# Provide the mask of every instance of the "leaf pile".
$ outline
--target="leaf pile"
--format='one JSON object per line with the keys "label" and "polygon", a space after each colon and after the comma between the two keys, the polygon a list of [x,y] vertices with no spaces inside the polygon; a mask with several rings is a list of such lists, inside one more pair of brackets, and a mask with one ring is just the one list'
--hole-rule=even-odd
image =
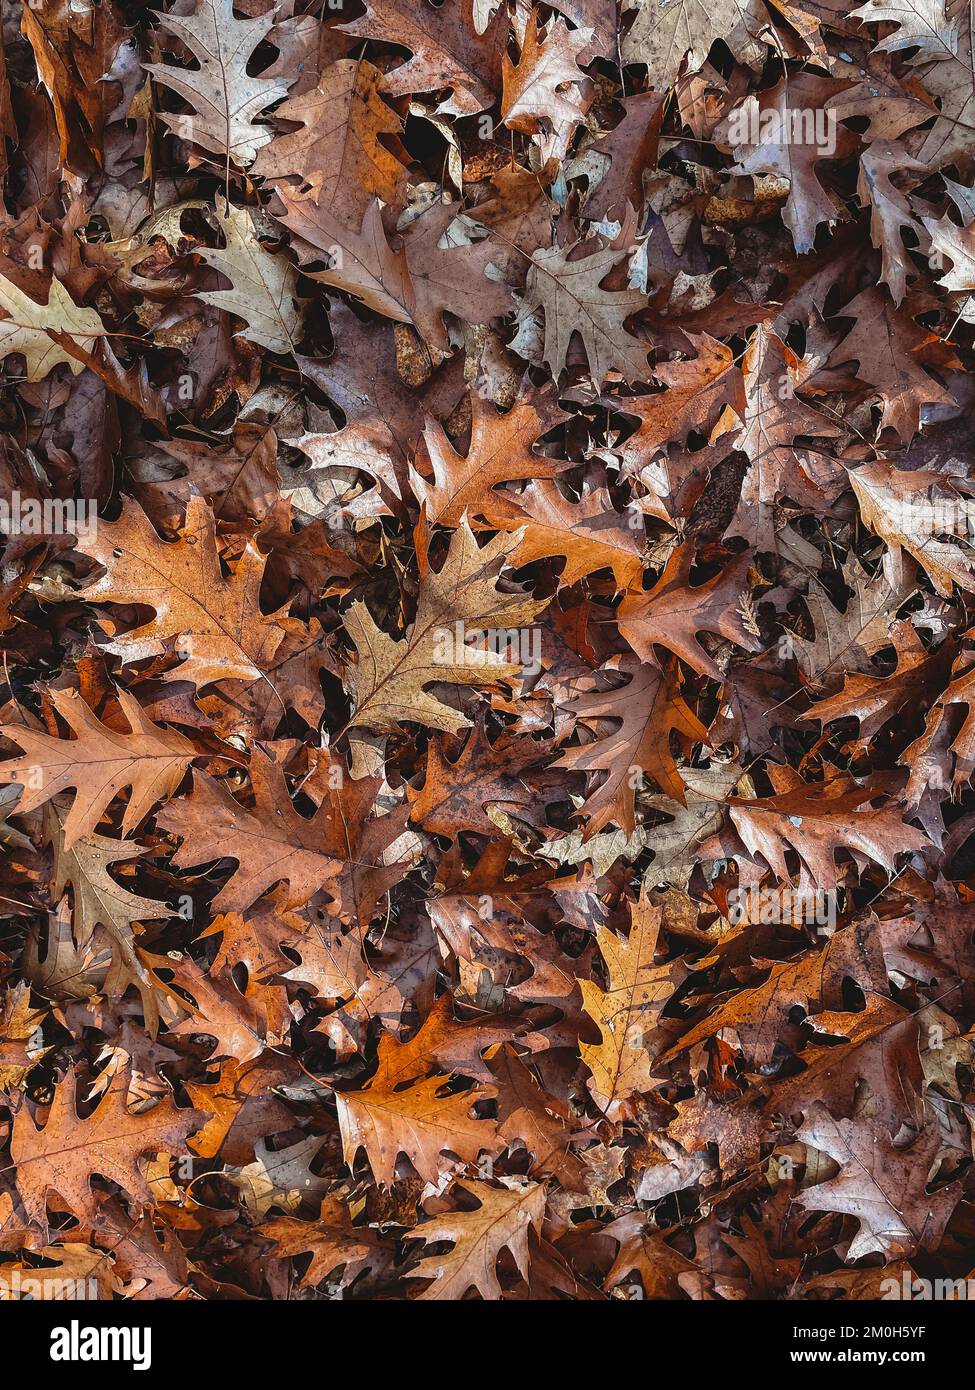
{"label": "leaf pile", "polygon": [[90,1279],[106,1299],[861,1299],[905,1275],[966,1277],[975,1229],[975,604],[970,417],[975,400],[975,97],[971,8],[955,0],[843,6],[828,0],[346,0],[175,0],[155,10],[123,0],[5,4],[0,45],[1,693],[0,722],[0,1270]]}

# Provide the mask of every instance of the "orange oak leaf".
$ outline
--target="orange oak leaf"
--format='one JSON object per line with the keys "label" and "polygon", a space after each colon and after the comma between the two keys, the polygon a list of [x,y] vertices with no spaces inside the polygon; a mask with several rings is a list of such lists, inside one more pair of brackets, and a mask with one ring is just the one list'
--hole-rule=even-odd
{"label": "orange oak leaf", "polygon": [[407,1158],[421,1178],[433,1182],[447,1152],[464,1162],[476,1164],[480,1154],[496,1155],[504,1146],[493,1120],[474,1115],[475,1104],[493,1097],[497,1088],[483,1085],[458,1092],[449,1090],[449,1077],[443,1074],[413,1080],[408,1086],[402,1071],[413,1072],[418,1060],[408,1044],[399,1044],[387,1034],[379,1042],[379,1067],[365,1089],[335,1092],[345,1162],[352,1168],[360,1149],[364,1150],[375,1180],[382,1185],[395,1182],[400,1155]]}
{"label": "orange oak leaf", "polygon": [[106,573],[83,591],[84,600],[92,603],[141,604],[156,610],[152,621],[122,634],[116,627],[109,648],[129,663],[160,655],[171,642],[181,663],[169,679],[189,679],[201,687],[226,678],[251,682],[262,678],[283,640],[285,629],[261,611],[260,592],[266,561],[253,543],[248,543],[230,578],[223,577],[212,512],[201,497],[192,497],[187,501],[185,526],[178,541],[167,543],[160,539],[139,506],[128,501],[118,522],[101,524],[92,538],[79,542],[80,549],[106,568]]}
{"label": "orange oak leaf", "polygon": [[77,737],[65,740],[18,725],[0,725],[0,733],[20,746],[22,753],[0,766],[0,782],[19,785],[24,789],[17,808],[24,813],[71,789],[75,797],[64,821],[64,848],[69,851],[82,836],[90,835],[116,795],[127,787],[131,791],[121,822],[124,836],[134,830],[156,804],[174,794],[197,750],[181,733],[152,724],[133,695],[119,688],[116,696],[130,731],[127,735],[105,725],[74,690],[50,691],[51,703]]}
{"label": "orange oak leaf", "polygon": [[707,731],[681,696],[675,670],[626,658],[606,670],[630,676],[625,686],[575,696],[566,707],[577,719],[590,726],[609,720],[620,721],[617,730],[564,751],[558,765],[574,770],[607,774],[585,803],[589,834],[596,833],[611,821],[631,835],[636,827],[635,800],[643,772],[650,776],[666,794],[685,804],[684,786],[668,742],[672,731],[690,741],[707,742]]}
{"label": "orange oak leaf", "polygon": [[126,1108],[127,1078],[121,1077],[105,1092],[94,1112],[82,1121],[76,1111],[76,1079],[72,1072],[56,1088],[52,1105],[43,1127],[39,1127],[25,1105],[15,1117],[10,1153],[17,1167],[21,1196],[30,1219],[44,1225],[50,1193],[56,1194],[79,1219],[98,1219],[90,1181],[96,1173],[117,1183],[138,1202],[147,1203],[153,1199],[153,1192],[137,1161],[143,1156],[163,1150],[175,1154],[186,1153],[186,1138],[202,1125],[206,1118],[199,1110],[178,1109],[168,1096],[146,1114],[131,1114]]}

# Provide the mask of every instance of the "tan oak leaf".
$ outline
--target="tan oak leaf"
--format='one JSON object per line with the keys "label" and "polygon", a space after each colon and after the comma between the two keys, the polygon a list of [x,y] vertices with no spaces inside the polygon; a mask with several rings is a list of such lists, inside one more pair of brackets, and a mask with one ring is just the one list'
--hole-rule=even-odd
{"label": "tan oak leaf", "polygon": [[479,1204],[476,1209],[444,1213],[416,1227],[411,1234],[428,1244],[449,1241],[454,1245],[447,1255],[428,1256],[410,1271],[409,1277],[433,1280],[419,1296],[423,1300],[461,1300],[472,1286],[484,1299],[497,1300],[502,1296],[497,1274],[497,1259],[503,1248],[510,1252],[523,1278],[528,1277],[529,1233],[533,1230],[539,1235],[546,1205],[546,1190],[541,1184],[524,1182],[516,1178],[500,1177],[494,1186],[482,1181],[457,1179],[452,1190],[476,1198]]}
{"label": "tan oak leaf", "polygon": [[484,642],[489,632],[516,632],[522,624],[529,623],[546,604],[520,594],[499,592],[495,582],[506,557],[517,547],[522,535],[498,535],[480,550],[466,519],[461,519],[440,572],[422,566],[416,617],[407,635],[397,640],[378,628],[365,603],[358,599],[344,616],[345,626],[356,647],[357,659],[349,668],[347,680],[355,705],[350,725],[394,732],[403,720],[454,733],[470,725],[470,720],[425,689],[433,683],[485,685],[516,674],[520,667]]}
{"label": "tan oak leaf", "polygon": [[0,274],[0,359],[15,352],[25,356],[27,381],[40,382],[60,363],[66,363],[75,377],[84,370],[84,362],[69,352],[51,336],[50,330],[69,336],[82,352],[92,353],[98,338],[106,331],[96,310],[77,306],[59,280],[52,277],[47,304],[38,304],[12,282]]}
{"label": "tan oak leaf", "polygon": [[295,78],[273,80],[248,73],[255,51],[274,25],[274,11],[239,20],[234,14],[232,0],[198,0],[196,9],[187,16],[170,12],[160,16],[164,27],[184,44],[199,64],[198,68],[182,68],[170,63],[153,63],[144,65],[157,81],[175,92],[192,106],[195,114],[188,118],[163,111],[159,113],[173,132],[244,168],[252,164],[259,150],[273,139],[273,131],[266,125],[257,124],[256,118],[287,93]]}

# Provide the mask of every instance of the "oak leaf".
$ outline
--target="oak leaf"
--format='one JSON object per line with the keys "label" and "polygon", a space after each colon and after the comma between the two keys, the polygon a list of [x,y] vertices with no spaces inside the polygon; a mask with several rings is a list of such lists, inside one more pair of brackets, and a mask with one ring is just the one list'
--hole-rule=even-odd
{"label": "oak leaf", "polygon": [[247,70],[255,52],[274,24],[273,12],[240,20],[234,15],[232,0],[199,0],[193,13],[183,16],[170,12],[160,17],[165,28],[182,42],[200,65],[196,69],[180,68],[166,62],[143,65],[159,83],[172,89],[192,106],[195,114],[188,120],[165,112],[160,113],[172,131],[245,168],[252,164],[259,150],[273,139],[273,131],[255,119],[286,94],[294,79],[272,79],[250,75]]}
{"label": "oak leaf", "polygon": [[687,361],[677,361],[655,366],[652,377],[666,388],[655,395],[631,397],[619,404],[627,416],[634,416],[639,422],[636,432],[620,446],[619,453],[629,466],[638,468],[652,460],[657,450],[669,441],[686,437],[691,430],[707,430],[721,409],[729,404],[739,417],[744,417],[745,401],[741,371],[730,349],[707,334],[688,336],[698,355]]}
{"label": "oak leaf", "polygon": [[741,599],[747,594],[746,567],[739,562],[699,586],[689,582],[694,552],[683,548],[674,551],[656,585],[646,593],[627,592],[619,610],[620,631],[641,659],[656,664],[654,645],[658,643],[679,656],[698,672],[721,680],[721,671],[699,642],[701,632],[716,632],[747,650],[757,650],[760,646],[757,634],[746,625],[748,612]]}
{"label": "oak leaf", "polygon": [[431,833],[444,835],[452,839],[462,830],[494,835],[497,827],[487,813],[489,807],[499,807],[524,819],[537,796],[521,777],[521,772],[537,763],[543,748],[529,737],[511,738],[503,734],[493,742],[489,741],[482,720],[474,727],[457,759],[447,759],[442,742],[431,740],[427,757],[424,785],[417,793],[410,790],[410,819]]}
{"label": "oak leaf", "polygon": [[27,381],[40,382],[60,363],[67,363],[73,375],[78,375],[84,368],[84,362],[67,350],[51,333],[63,335],[82,353],[90,353],[105,329],[96,310],[77,306],[57,277],[51,279],[47,303],[41,304],[32,299],[17,285],[0,274],[0,358],[16,352],[26,359]]}
{"label": "oak leaf", "polygon": [[[760,325],[750,339],[743,363],[745,405],[735,443],[750,459],[735,516],[725,534],[744,536],[757,550],[775,551],[774,505],[782,493],[802,502],[808,500],[822,505],[822,492],[818,484],[820,472],[827,487],[837,492],[843,489],[840,470],[816,451],[798,451],[795,446],[798,437],[832,437],[842,432],[832,420],[805,404],[797,395],[800,363],[795,355],[767,325]],[[715,427],[712,437],[724,427],[734,429],[735,410],[729,406]]]}
{"label": "oak leaf", "polygon": [[69,884],[72,890],[74,907],[73,920],[74,936],[80,949],[88,944],[96,927],[101,926],[114,938],[113,950],[117,962],[115,976],[105,983],[108,992],[121,994],[129,981],[136,985],[142,998],[144,1019],[147,1031],[154,1036],[160,1023],[160,1002],[154,981],[138,956],[132,922],[145,922],[171,917],[174,913],[166,904],[131,893],[116,882],[108,872],[109,867],[120,861],[143,856],[145,848],[97,834],[82,836],[67,850],[65,840],[65,825],[68,813],[55,799],[45,805],[45,831],[53,845],[54,857],[50,889],[57,902]]}
{"label": "oak leaf", "polygon": [[213,901],[217,911],[242,912],[277,883],[286,882],[289,888],[283,908],[299,907],[319,890],[332,888],[343,866],[328,851],[324,829],[328,813],[307,820],[298,813],[289,797],[283,772],[270,758],[255,749],[249,769],[256,803],[253,813],[231,797],[225,788],[206,773],[196,771],[192,795],[170,803],[156,818],[160,827],[184,840],[173,861],[178,867],[189,867],[229,857],[238,860],[238,869]]}
{"label": "oak leaf", "polygon": [[480,32],[474,25],[470,6],[463,0],[447,0],[443,6],[435,7],[426,0],[420,0],[406,13],[392,0],[367,0],[365,16],[339,26],[346,34],[391,41],[410,50],[413,57],[384,74],[384,89],[393,96],[451,88],[451,96],[440,104],[439,110],[469,116],[491,105],[500,84],[501,61],[507,35],[507,24],[502,5]]}
{"label": "oak leaf", "polygon": [[365,1089],[336,1092],[335,1096],[346,1164],[353,1165],[360,1149],[364,1149],[377,1184],[393,1184],[400,1155],[405,1156],[425,1181],[435,1181],[445,1153],[455,1154],[462,1161],[476,1163],[481,1153],[497,1154],[503,1146],[494,1121],[473,1116],[475,1102],[493,1097],[496,1088],[481,1085],[473,1090],[446,1092],[449,1078],[442,1074],[416,1080],[405,1086],[399,1057],[404,1048],[408,1051],[409,1071],[413,1070],[413,1052],[383,1034],[379,1044],[379,1068]]}
{"label": "oak leaf", "polygon": [[896,807],[888,805],[879,809],[863,807],[872,792],[838,776],[831,785],[804,785],[797,776],[780,773],[772,771],[773,785],[783,788],[774,796],[752,800],[735,799],[729,803],[732,822],[750,853],[760,855],[782,882],[791,881],[784,854],[786,846],[794,848],[815,885],[830,892],[837,883],[836,853],[840,850],[855,851],[892,872],[898,854],[923,850],[928,843],[926,836],[906,824]]}
{"label": "oak leaf", "polygon": [[861,1118],[835,1119],[824,1104],[819,1103],[808,1111],[799,1136],[802,1142],[829,1155],[841,1167],[837,1177],[806,1187],[796,1200],[808,1211],[844,1212],[859,1221],[859,1232],[849,1246],[848,1257],[854,1260],[878,1252],[887,1260],[936,1247],[960,1195],[952,1184],[929,1195],[926,1189],[935,1169],[940,1145],[936,1129],[929,1126],[908,1148],[896,1149],[885,1136],[878,1136],[871,1125]]}
{"label": "oak leaf", "polygon": [[427,1244],[451,1240],[454,1248],[446,1255],[428,1256],[410,1271],[410,1277],[434,1280],[418,1297],[422,1300],[461,1300],[471,1287],[476,1288],[483,1299],[494,1300],[501,1298],[501,1287],[497,1277],[497,1259],[503,1249],[511,1254],[523,1278],[528,1278],[529,1231],[540,1234],[546,1196],[544,1187],[534,1183],[524,1183],[514,1178],[501,1178],[498,1185],[459,1179],[453,1188],[474,1197],[480,1202],[476,1210],[444,1213],[416,1227],[412,1234]]}
{"label": "oak leaf", "polygon": [[[300,129],[278,135],[261,150],[251,172],[273,180],[295,175],[314,189],[317,201],[323,201],[338,218],[354,228],[361,227],[362,218],[373,198],[380,198],[386,205],[399,205],[406,202],[406,167],[395,151],[394,139],[402,133],[402,123],[381,97],[382,74],[367,60],[340,59],[324,69],[315,88],[290,97],[275,110],[275,120],[298,123]],[[382,143],[382,137],[391,137],[391,148]]]}
{"label": "oak leaf", "polygon": [[222,207],[218,201],[219,222],[226,244],[224,248],[198,247],[198,255],[231,281],[231,288],[197,292],[196,297],[246,321],[241,335],[273,352],[285,354],[295,352],[296,339],[300,336],[300,315],[296,305],[297,277],[293,267],[283,256],[271,255],[258,241],[252,215],[246,210],[235,208],[224,200]]}
{"label": "oak leaf", "polygon": [[438,422],[428,419],[423,438],[433,471],[433,482],[428,481],[413,467],[410,472],[411,485],[431,524],[457,526],[464,514],[497,516],[507,511],[516,516],[516,499],[496,490],[499,483],[523,479],[551,477],[571,465],[567,460],[547,458],[534,452],[534,444],[565,417],[552,396],[525,396],[503,415],[477,396],[472,399],[471,441],[465,455],[457,451]]}
{"label": "oak leaf", "polygon": [[625,330],[624,321],[647,304],[642,291],[631,289],[609,291],[600,286],[621,255],[611,248],[597,250],[580,259],[569,259],[569,252],[556,246],[535,251],[527,278],[524,313],[541,309],[545,318],[543,359],[552,374],[557,376],[565,366],[572,336],[577,333],[585,348],[591,376],[600,384],[611,370],[619,371],[629,382],[648,380],[647,347]]}
{"label": "oak leaf", "polygon": [[370,1268],[380,1254],[381,1244],[376,1232],[367,1226],[353,1226],[348,1204],[336,1196],[326,1195],[322,1200],[318,1218],[313,1222],[279,1216],[264,1222],[259,1229],[262,1236],[270,1238],[275,1243],[269,1257],[275,1259],[311,1253],[312,1258],[300,1282],[305,1287],[317,1285],[330,1278],[339,1267],[343,1272],[337,1287],[344,1287],[353,1282],[362,1271]]}
{"label": "oak leaf", "polygon": [[116,696],[131,733],[123,734],[101,722],[75,691],[50,691],[51,703],[77,737],[69,741],[19,725],[0,725],[0,733],[19,744],[23,753],[0,766],[0,783],[18,783],[25,788],[17,810],[23,814],[72,788],[76,794],[63,824],[64,846],[68,852],[82,836],[89,836],[115,796],[127,787],[131,793],[122,818],[123,835],[135,829],[156,803],[172,796],[197,751],[181,733],[152,724],[133,695],[119,688]]}
{"label": "oak leaf", "polygon": [[[906,251],[900,229],[908,226],[916,236],[918,224],[908,199],[892,180],[908,172],[923,174],[927,167],[911,158],[899,142],[876,141],[862,153],[858,192],[861,202],[871,206],[871,238],[882,253],[882,278],[888,285],[894,304],[899,306],[905,297],[907,277],[915,274],[915,268]],[[933,240],[937,245],[931,221],[924,219]]]}
{"label": "oak leaf", "polygon": [[108,647],[129,663],[160,655],[172,644],[181,663],[166,679],[191,679],[198,687],[229,679],[251,682],[263,678],[283,640],[285,629],[261,611],[260,592],[266,561],[253,542],[248,542],[230,578],[223,577],[213,513],[200,496],[187,501],[186,520],[178,541],[162,542],[139,506],[127,499],[118,522],[100,524],[95,534],[78,542],[81,550],[106,568],[106,573],[82,591],[82,598],[93,603],[142,604],[156,611],[153,620],[130,631],[115,634]]}
{"label": "oak leaf", "polygon": [[[758,144],[741,143],[735,148],[736,165],[733,172],[745,174],[776,174],[788,180],[791,189],[781,216],[792,234],[796,251],[802,255],[812,250],[817,229],[824,221],[832,224],[848,215],[843,203],[825,189],[818,176],[817,165],[820,160],[845,153],[844,145],[852,144],[852,135],[844,128],[834,126],[827,145],[808,138],[806,127],[795,120],[797,113],[815,118],[829,99],[842,89],[833,79],[817,78],[805,72],[787,77],[763,94],[759,100],[748,98],[735,114],[745,113],[745,125],[755,125],[760,135]],[[767,121],[772,134],[766,139],[760,134]]]}
{"label": "oak leaf", "polygon": [[461,208],[461,204],[435,203],[404,229],[403,243],[414,296],[411,318],[434,360],[438,361],[449,352],[450,344],[444,313],[471,324],[487,324],[514,309],[514,298],[498,274],[490,274],[492,266],[497,270],[498,251],[492,235],[475,240],[466,232],[458,237],[452,229]]}
{"label": "oak leaf", "polygon": [[684,786],[668,743],[672,731],[690,742],[707,742],[707,732],[680,694],[676,673],[653,663],[641,663],[631,658],[622,660],[612,669],[630,677],[626,684],[615,689],[575,695],[565,708],[579,721],[596,724],[609,719],[620,721],[616,731],[564,751],[557,765],[577,771],[606,773],[601,785],[586,799],[587,833],[594,834],[611,821],[631,836],[636,828],[634,771],[648,774],[668,796],[683,804],[685,800]]}
{"label": "oak leaf", "polygon": [[[477,635],[490,630],[516,631],[519,625],[530,621],[544,605],[517,593],[501,593],[494,583],[505,559],[517,546],[520,536],[498,536],[480,550],[467,522],[462,518],[439,573],[423,566],[416,617],[407,637],[395,640],[378,628],[363,601],[356,601],[344,617],[345,626],[355,644],[358,658],[347,676],[355,707],[350,724],[394,732],[400,721],[409,721],[455,733],[471,723],[424,688],[436,682],[467,685],[486,684],[516,674],[518,665],[476,642]],[[476,644],[467,646],[467,633],[472,632]]]}
{"label": "oak leaf", "polygon": [[764,60],[765,48],[757,39],[766,24],[766,15],[756,0],[720,0],[705,6],[694,0],[636,0],[623,6],[637,12],[622,42],[623,62],[647,64],[649,85],[660,92],[674,85],[686,56],[690,73],[704,66],[713,43],[719,39],[725,41],[740,61],[754,65]]}
{"label": "oak leaf", "polygon": [[97,1220],[97,1210],[90,1182],[95,1173],[113,1181],[140,1203],[152,1201],[152,1191],[137,1162],[143,1154],[163,1151],[177,1155],[186,1153],[186,1138],[202,1125],[206,1116],[193,1109],[178,1109],[168,1096],[148,1113],[133,1115],[126,1108],[127,1079],[121,1076],[103,1096],[94,1112],[83,1121],[76,1116],[76,1074],[70,1073],[55,1089],[53,1102],[43,1128],[39,1128],[26,1105],[15,1116],[10,1153],[19,1173],[21,1198],[30,1219],[44,1225],[49,1194],[55,1193],[77,1217]]}
{"label": "oak leaf", "polygon": [[654,963],[662,913],[643,895],[632,907],[630,935],[624,940],[604,926],[597,929],[596,938],[605,963],[608,989],[604,990],[593,981],[580,980],[584,1007],[600,1028],[601,1042],[597,1045],[580,1042],[580,1055],[592,1074],[591,1089],[601,1108],[612,1113],[628,1098],[651,1087],[655,1054],[660,1050],[655,1040],[661,1015],[679,983],[672,965]]}
{"label": "oak leaf", "polygon": [[957,21],[946,24],[944,0],[902,0],[894,5],[885,0],[867,0],[864,4],[850,13],[849,18],[858,20],[862,23],[893,24],[897,27],[875,44],[875,51],[897,51],[901,49],[915,47],[925,52],[925,56],[943,59],[957,52],[958,40]]}
{"label": "oak leaf", "polygon": [[517,65],[505,54],[503,58],[503,89],[501,107],[502,120],[512,130],[534,133],[546,127],[554,136],[554,152],[563,154],[574,130],[585,118],[584,96],[578,89],[585,78],[576,61],[592,39],[592,31],[585,29],[569,30],[564,20],[558,18],[547,28],[543,41],[539,41],[538,10],[531,9]]}
{"label": "oak leaf", "polygon": [[372,200],[363,214],[360,227],[348,227],[323,203],[316,201],[311,190],[302,193],[279,184],[275,191],[284,211],[273,214],[299,239],[293,244],[303,266],[327,260],[327,267],[304,272],[311,278],[351,294],[372,310],[398,322],[412,323],[417,310],[415,293],[404,250],[391,248],[384,229],[378,201]]}
{"label": "oak leaf", "polygon": [[919,327],[906,309],[897,309],[879,288],[872,287],[863,291],[841,310],[842,316],[855,319],[855,325],[831,355],[830,365],[856,361],[858,377],[876,388],[883,401],[881,428],[892,428],[904,443],[909,443],[919,429],[922,408],[931,405],[953,405],[953,398],[922,366],[917,356],[921,349],[935,342],[936,336]]}
{"label": "oak leaf", "polygon": [[958,510],[952,492],[945,488],[945,481],[939,473],[926,470],[899,470],[882,460],[866,463],[850,471],[850,482],[860,505],[863,522],[886,542],[896,556],[903,547],[927,572],[936,591],[945,597],[951,593],[953,583],[966,590],[975,589],[975,566],[960,542],[944,538],[952,524],[951,513]]}
{"label": "oak leaf", "polygon": [[565,560],[560,581],[567,586],[603,568],[611,569],[621,590],[637,580],[642,572],[644,533],[642,512],[633,508],[626,516],[616,510],[598,473],[585,486],[578,500],[570,499],[552,480],[533,481],[510,501],[505,495],[497,503],[490,497],[485,504],[485,517],[490,523],[511,530],[518,528],[522,540],[510,558],[513,568],[549,556]]}
{"label": "oak leaf", "polygon": [[828,592],[816,580],[811,583],[804,600],[813,622],[814,636],[810,639],[794,633],[791,638],[800,667],[807,678],[817,686],[834,677],[854,670],[867,675],[876,673],[871,658],[890,642],[890,608],[899,597],[882,572],[872,575],[854,560],[843,567],[844,579],[851,593],[843,612],[836,608]]}

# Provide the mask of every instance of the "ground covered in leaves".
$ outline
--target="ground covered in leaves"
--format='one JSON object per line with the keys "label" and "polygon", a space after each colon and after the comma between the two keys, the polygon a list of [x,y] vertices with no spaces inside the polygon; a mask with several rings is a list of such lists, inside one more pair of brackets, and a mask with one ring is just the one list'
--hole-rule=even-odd
{"label": "ground covered in leaves", "polygon": [[442,0],[160,0],[33,0],[4,4],[0,69],[0,530],[6,538],[0,581],[0,1295],[72,1281],[104,1298],[861,1299],[918,1277],[966,1277],[972,1263],[975,996],[975,582],[970,471],[975,264],[975,101],[971,7],[958,0],[767,0]]}

